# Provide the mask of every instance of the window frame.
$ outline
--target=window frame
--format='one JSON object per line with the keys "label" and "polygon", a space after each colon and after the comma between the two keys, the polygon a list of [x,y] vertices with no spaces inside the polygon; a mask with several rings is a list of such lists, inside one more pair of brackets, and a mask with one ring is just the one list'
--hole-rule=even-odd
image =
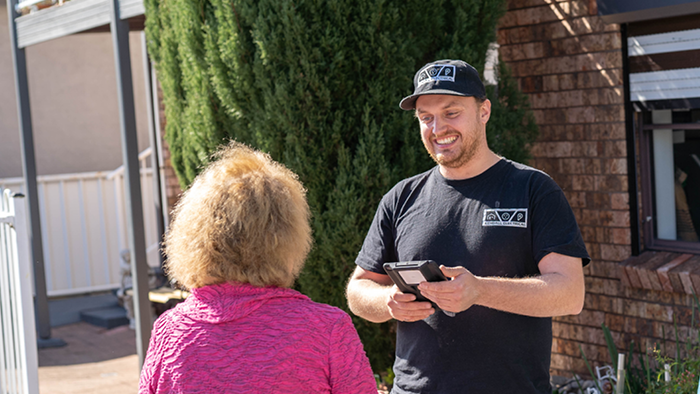
{"label": "window frame", "polygon": [[652,250],[700,254],[700,242],[691,242],[676,240],[670,240],[658,239],[655,232],[654,193],[652,154],[652,131],[656,129],[691,130],[700,130],[700,123],[644,124],[643,112],[636,112],[636,116],[637,130],[639,138],[639,152],[641,191],[642,203],[640,220],[642,225],[643,240],[645,249]]}

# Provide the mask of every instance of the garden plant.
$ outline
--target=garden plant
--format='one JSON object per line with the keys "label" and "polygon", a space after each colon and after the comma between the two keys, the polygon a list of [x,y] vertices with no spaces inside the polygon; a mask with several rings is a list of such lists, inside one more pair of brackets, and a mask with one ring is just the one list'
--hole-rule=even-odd
{"label": "garden plant", "polygon": [[[700,378],[700,321],[697,317],[700,310],[700,303],[697,296],[693,294],[692,314],[690,327],[695,336],[683,344],[679,337],[679,329],[674,318],[674,341],[671,345],[665,340],[666,334],[662,330],[662,340],[647,349],[642,349],[631,340],[623,368],[625,372],[624,394],[697,394]],[[607,346],[612,362],[613,371],[618,369],[617,363],[619,350],[615,344],[610,329],[603,324],[602,328]],[[585,353],[581,350],[582,355],[591,376],[595,376]],[[673,346],[674,356],[669,356],[668,346]],[[600,393],[606,391],[600,385],[596,385]]]}

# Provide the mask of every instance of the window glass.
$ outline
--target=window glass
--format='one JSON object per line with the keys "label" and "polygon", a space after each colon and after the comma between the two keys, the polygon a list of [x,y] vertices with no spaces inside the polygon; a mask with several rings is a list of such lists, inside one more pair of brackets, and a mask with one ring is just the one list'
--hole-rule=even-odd
{"label": "window glass", "polygon": [[673,240],[689,242],[699,242],[700,236],[700,130],[684,127],[683,125],[700,123],[700,110],[653,110],[650,115],[653,124],[669,124],[668,129],[663,128],[651,130],[650,143],[652,150],[652,170],[654,182],[653,192],[654,196],[654,230],[656,238],[662,240]]}

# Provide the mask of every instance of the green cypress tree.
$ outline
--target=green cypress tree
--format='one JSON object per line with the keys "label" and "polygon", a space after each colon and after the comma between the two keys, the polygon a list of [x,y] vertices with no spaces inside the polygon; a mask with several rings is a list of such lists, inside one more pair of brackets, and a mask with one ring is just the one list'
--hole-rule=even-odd
{"label": "green cypress tree", "polygon": [[[167,123],[165,136],[170,145],[173,165],[183,186],[187,186],[206,163],[214,148],[232,138],[263,150],[296,172],[308,190],[315,244],[296,286],[314,300],[347,309],[344,288],[380,198],[398,180],[425,170],[433,165],[422,145],[414,115],[398,109],[399,100],[412,92],[412,76],[424,63],[441,58],[462,58],[482,70],[488,44],[495,40],[495,26],[504,9],[503,0],[425,1],[368,0],[146,0],[146,29],[149,53],[154,61],[163,90]],[[532,134],[521,137],[522,125],[531,124],[525,100],[509,79],[494,106],[498,128],[489,127],[489,142],[495,141],[501,154],[522,158]],[[373,324],[354,317],[354,321],[375,371],[384,371],[393,361],[393,324]]]}
{"label": "green cypress tree", "polygon": [[487,93],[492,103],[492,114],[487,126],[487,140],[490,148],[498,154],[512,160],[526,164],[531,157],[528,147],[537,137],[538,129],[526,97],[518,88],[517,83],[511,76],[509,69],[505,63],[500,62],[498,69],[499,78],[497,87],[487,86]]}

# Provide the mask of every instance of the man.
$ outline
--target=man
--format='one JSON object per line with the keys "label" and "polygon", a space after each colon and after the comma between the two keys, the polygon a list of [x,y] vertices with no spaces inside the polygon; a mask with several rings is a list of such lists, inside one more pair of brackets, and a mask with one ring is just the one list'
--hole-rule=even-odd
{"label": "man", "polygon": [[[590,260],[571,209],[560,188],[543,172],[499,157],[486,146],[486,125],[490,116],[491,105],[477,71],[465,62],[457,60],[442,60],[423,66],[414,77],[415,93],[401,100],[400,107],[405,110],[415,110],[425,147],[437,164],[433,169],[402,181],[384,196],[356,261],[357,267],[348,284],[347,293],[350,309],[357,315],[373,322],[398,320],[394,387],[391,393],[543,393],[550,394],[549,372],[552,334],[550,317],[580,313],[585,295],[583,268]],[[453,318],[435,310],[429,302],[417,302],[414,295],[400,292],[383,270],[383,262],[435,260],[449,281],[421,283],[418,290],[442,310],[457,313]]]}

